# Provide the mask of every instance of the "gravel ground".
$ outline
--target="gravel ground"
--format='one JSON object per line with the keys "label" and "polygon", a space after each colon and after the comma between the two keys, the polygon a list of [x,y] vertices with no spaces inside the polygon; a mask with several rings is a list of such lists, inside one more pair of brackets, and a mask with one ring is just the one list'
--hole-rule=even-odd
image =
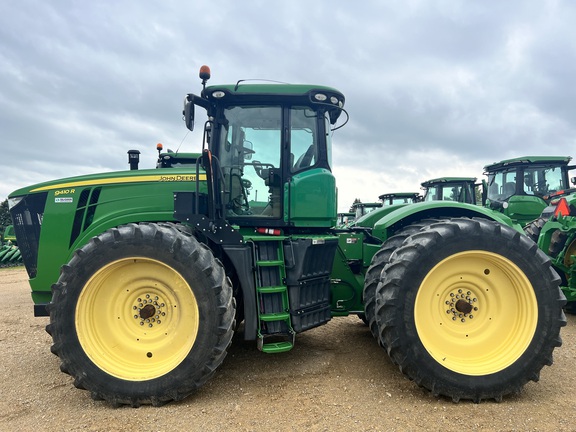
{"label": "gravel ground", "polygon": [[74,388],[71,377],[60,372],[58,358],[50,353],[51,339],[44,329],[49,318],[33,318],[27,275],[22,268],[0,270],[0,288],[5,297],[4,324],[0,329],[0,374],[4,377],[0,402],[0,431],[162,431],[201,430],[205,432],[226,430],[243,431],[323,431],[346,430],[379,431],[576,431],[574,388],[576,384],[576,316],[568,316],[568,326],[562,329],[563,346],[555,351],[554,365],[543,369],[539,383],[528,383],[520,395],[506,398],[501,403],[491,402],[455,404],[444,398],[435,398],[403,377],[372,338],[367,327],[356,317],[336,318],[326,325],[298,335],[295,349],[285,354],[267,355],[257,351],[255,344],[235,338],[224,363],[213,378],[199,392],[183,401],[160,407],[122,408],[114,409],[104,402],[92,400],[87,392]]}

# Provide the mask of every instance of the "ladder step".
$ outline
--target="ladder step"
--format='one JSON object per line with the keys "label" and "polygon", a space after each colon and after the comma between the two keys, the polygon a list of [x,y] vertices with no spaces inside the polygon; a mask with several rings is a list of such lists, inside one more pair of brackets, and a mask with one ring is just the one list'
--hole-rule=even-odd
{"label": "ladder step", "polygon": [[260,320],[263,321],[267,322],[276,321],[284,321],[289,319],[290,318],[290,314],[286,312],[280,312],[278,313],[271,313],[261,314],[260,316]]}
{"label": "ladder step", "polygon": [[267,343],[262,345],[262,352],[269,353],[278,353],[285,352],[291,350],[294,346],[292,342],[286,341],[282,341],[284,342]]}
{"label": "ladder step", "polygon": [[280,266],[284,264],[284,261],[280,260],[269,260],[264,261],[258,261],[256,262],[257,266],[263,267],[267,267]]}
{"label": "ladder step", "polygon": [[267,235],[269,236],[261,235],[262,236],[256,235],[251,235],[253,236],[248,236],[246,237],[247,239],[255,242],[264,241],[268,242],[271,241],[279,241],[283,240],[287,238],[286,236],[273,236]]}
{"label": "ladder step", "polygon": [[257,288],[258,292],[266,294],[273,293],[278,293],[285,292],[286,290],[286,286],[268,286],[264,287],[261,287]]}

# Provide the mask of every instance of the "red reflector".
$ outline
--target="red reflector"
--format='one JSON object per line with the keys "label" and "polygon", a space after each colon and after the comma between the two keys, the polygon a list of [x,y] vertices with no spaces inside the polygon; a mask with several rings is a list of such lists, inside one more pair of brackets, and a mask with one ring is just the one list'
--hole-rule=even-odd
{"label": "red reflector", "polygon": [[276,236],[281,235],[281,231],[280,229],[262,228],[256,228],[256,232],[262,234],[274,235]]}
{"label": "red reflector", "polygon": [[558,204],[555,210],[554,214],[557,218],[559,215],[566,216],[570,215],[570,208],[565,198],[563,198],[558,201]]}

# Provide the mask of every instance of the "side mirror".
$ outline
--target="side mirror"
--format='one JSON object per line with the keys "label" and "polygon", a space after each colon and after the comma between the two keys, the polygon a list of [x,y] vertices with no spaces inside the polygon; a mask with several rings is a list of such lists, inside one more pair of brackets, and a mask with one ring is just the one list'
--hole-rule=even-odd
{"label": "side mirror", "polygon": [[251,160],[254,153],[253,146],[252,142],[248,141],[244,141],[242,145],[243,145],[243,156],[244,160]]}
{"label": "side mirror", "polygon": [[572,177],[570,180],[573,185],[576,185],[576,177]]}
{"label": "side mirror", "polygon": [[184,100],[184,106],[183,113],[184,119],[186,126],[190,131],[194,131],[194,116],[195,112],[194,105],[194,95],[188,93]]}

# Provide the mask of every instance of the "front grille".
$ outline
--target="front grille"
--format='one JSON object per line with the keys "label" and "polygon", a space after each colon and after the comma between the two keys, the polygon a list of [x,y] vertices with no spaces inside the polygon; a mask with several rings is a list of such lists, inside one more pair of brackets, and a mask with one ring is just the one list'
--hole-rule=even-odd
{"label": "front grille", "polygon": [[33,194],[25,197],[15,206],[10,211],[19,248],[28,274],[31,279],[35,277],[37,273],[38,249],[42,220],[48,192]]}
{"label": "front grille", "polygon": [[101,186],[93,189],[89,188],[82,190],[82,191],[78,200],[78,204],[76,209],[69,245],[70,248],[77,239],[81,232],[85,231],[90,226],[93,221],[94,216],[98,203],[101,190]]}

